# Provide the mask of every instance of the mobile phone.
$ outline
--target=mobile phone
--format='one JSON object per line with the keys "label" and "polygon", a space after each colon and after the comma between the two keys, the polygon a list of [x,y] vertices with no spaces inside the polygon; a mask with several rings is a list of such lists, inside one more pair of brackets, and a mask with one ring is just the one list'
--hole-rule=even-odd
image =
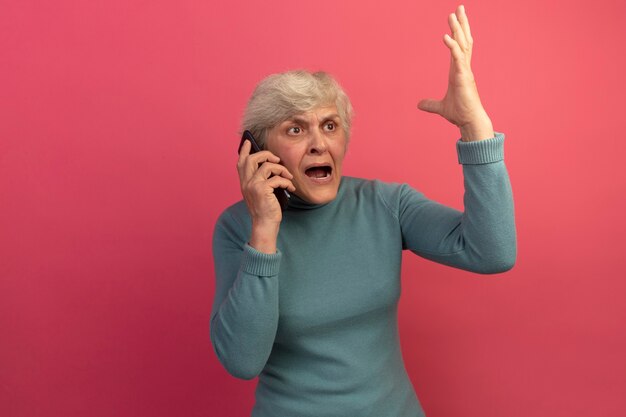
{"label": "mobile phone", "polygon": [[[238,153],[240,152],[245,140],[249,140],[252,146],[251,147],[250,154],[261,151],[261,149],[251,132],[246,129],[243,133],[239,146]],[[285,189],[279,187],[274,189],[274,193],[283,211],[288,207],[290,196],[289,192]]]}

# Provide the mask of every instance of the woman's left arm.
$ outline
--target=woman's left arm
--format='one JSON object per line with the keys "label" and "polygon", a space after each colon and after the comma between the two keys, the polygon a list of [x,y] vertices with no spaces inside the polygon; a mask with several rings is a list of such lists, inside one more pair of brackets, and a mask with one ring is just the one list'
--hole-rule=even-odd
{"label": "woman's left arm", "polygon": [[470,64],[471,60],[473,41],[464,7],[460,5],[448,18],[453,37],[445,34],[444,41],[451,53],[448,87],[445,97],[441,100],[426,99],[419,102],[418,109],[438,114],[460,128],[461,139],[457,144],[459,163],[463,164],[465,192],[464,199],[465,212],[461,212],[427,199],[424,195],[406,186],[402,190],[399,200],[399,215],[405,247],[426,258],[448,265],[480,273],[504,272],[514,265],[517,253],[513,198],[509,178],[504,162],[503,146],[504,134],[494,132],[492,123],[481,103]]}
{"label": "woman's left arm", "polygon": [[503,158],[504,135],[496,132],[495,137],[484,140],[468,142],[458,141],[457,146],[459,161],[463,166],[465,192],[464,197],[464,213],[429,199],[406,184],[400,187],[393,206],[397,208],[397,214],[400,224],[404,249],[409,249],[423,257],[449,266],[484,274],[504,272],[512,268],[515,262],[517,250],[513,200],[510,182]]}

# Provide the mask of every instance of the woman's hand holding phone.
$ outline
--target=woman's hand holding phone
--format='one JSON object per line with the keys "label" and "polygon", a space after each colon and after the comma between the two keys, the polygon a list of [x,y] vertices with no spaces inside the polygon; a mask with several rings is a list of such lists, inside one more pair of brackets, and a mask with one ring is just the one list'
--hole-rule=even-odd
{"label": "woman's hand holding phone", "polygon": [[242,195],[247,205],[252,221],[252,233],[249,243],[253,248],[266,253],[275,253],[277,236],[282,218],[282,208],[273,191],[277,188],[284,188],[294,193],[295,188],[291,180],[293,176],[284,166],[279,164],[281,159],[269,151],[262,151],[251,153],[252,145],[249,140],[245,140],[241,147],[237,164]]}

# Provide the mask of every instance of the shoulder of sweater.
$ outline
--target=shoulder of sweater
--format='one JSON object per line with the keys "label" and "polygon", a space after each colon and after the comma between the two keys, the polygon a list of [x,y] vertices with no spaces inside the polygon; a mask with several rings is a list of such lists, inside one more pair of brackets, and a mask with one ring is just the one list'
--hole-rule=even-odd
{"label": "shoulder of sweater", "polygon": [[376,179],[367,179],[352,177],[348,177],[344,176],[346,190],[346,194],[353,194],[359,196],[368,196],[381,202],[395,215],[398,209],[400,200],[402,193],[411,188],[407,183],[387,182]]}

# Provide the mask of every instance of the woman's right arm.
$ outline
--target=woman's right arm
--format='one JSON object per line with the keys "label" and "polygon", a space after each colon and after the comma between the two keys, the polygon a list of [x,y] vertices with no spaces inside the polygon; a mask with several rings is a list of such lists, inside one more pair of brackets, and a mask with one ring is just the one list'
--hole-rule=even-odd
{"label": "woman's right arm", "polygon": [[237,165],[241,188],[246,205],[235,205],[221,215],[215,227],[213,242],[213,254],[215,266],[216,290],[211,317],[211,340],[219,360],[234,377],[252,379],[261,372],[270,355],[278,325],[278,277],[281,255],[275,247],[282,216],[280,206],[274,194],[274,188],[282,187],[294,192],[295,188],[291,182],[292,174],[283,166],[278,164],[280,158],[265,150],[250,155],[250,142],[246,141],[241,150]]}
{"label": "woman's right arm", "polygon": [[265,366],[273,345],[278,323],[278,274],[281,256],[280,252],[268,254],[256,250],[239,237],[241,224],[235,221],[230,213],[225,212],[217,222],[213,238],[213,254],[215,266],[216,291],[211,315],[210,336],[216,354],[222,364],[229,373],[238,378],[251,379],[257,376]]}

